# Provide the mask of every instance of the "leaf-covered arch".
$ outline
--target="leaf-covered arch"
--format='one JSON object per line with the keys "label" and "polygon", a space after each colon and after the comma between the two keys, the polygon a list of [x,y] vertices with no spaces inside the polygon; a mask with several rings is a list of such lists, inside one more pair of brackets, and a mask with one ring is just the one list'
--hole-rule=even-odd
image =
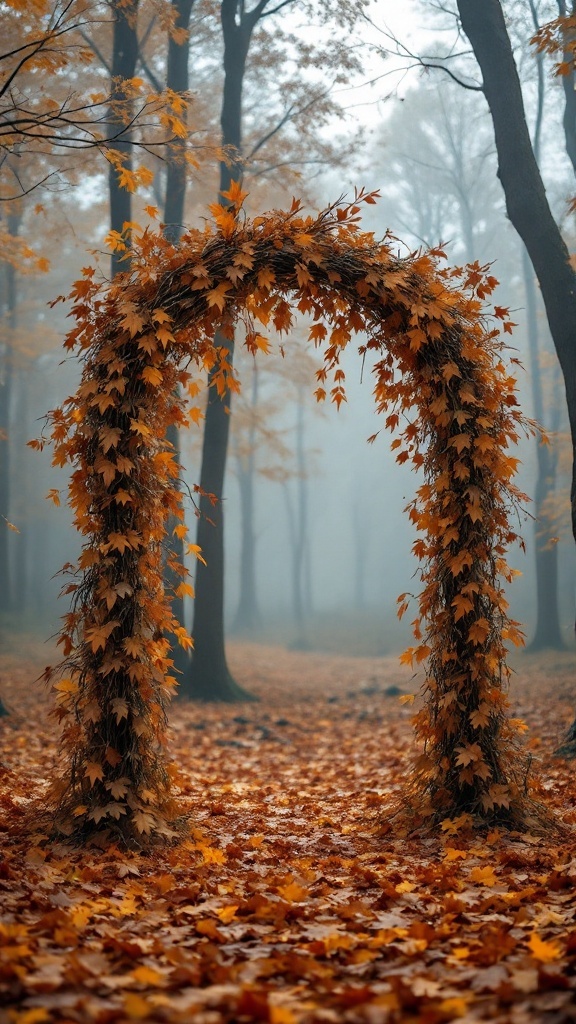
{"label": "leaf-covered arch", "polygon": [[[484,820],[519,823],[526,811],[523,767],[516,756],[514,728],[506,717],[506,639],[521,642],[516,623],[508,620],[501,580],[512,575],[504,560],[506,547],[517,539],[508,515],[521,496],[511,481],[518,461],[508,452],[523,424],[497,331],[482,318],[482,300],[495,283],[475,266],[459,276],[441,267],[440,254],[395,255],[391,244],[359,230],[357,205],[331,207],[317,216],[304,216],[297,201],[290,210],[247,220],[240,210],[243,194],[233,187],[230,208],[214,207],[216,225],[185,234],[178,248],[148,230],[132,243],[130,271],[102,287],[88,268],[73,290],[75,325],[65,344],[79,352],[85,364],[79,391],[51,416],[56,463],[74,463],[69,498],[85,543],[69,591],[75,596],[61,636],[67,673],[55,686],[67,757],[56,795],[60,828],[81,837],[104,827],[136,840],[168,832],[175,813],[163,751],[167,699],[176,685],[165,632],[169,628],[184,645],[192,643],[173,617],[163,588],[161,549],[168,514],[184,519],[177,487],[178,468],[166,438],[167,426],[190,419],[177,388],[195,395],[197,369],[217,366],[216,379],[224,390],[232,381],[225,350],[215,350],[213,336],[241,316],[247,323],[247,346],[266,347],[260,331],[270,327],[288,333],[294,310],[311,316],[310,338],[324,350],[317,395],[338,401],[343,386],[339,355],[357,331],[366,335],[360,352],[374,355],[374,401],[396,434],[397,460],[422,468],[426,478],[409,510],[420,535],[413,548],[422,563],[416,643],[403,658],[426,666],[425,702],[414,721],[424,749],[411,777],[422,813],[440,819],[465,812]],[[183,567],[172,566],[183,577],[179,593],[190,592]]]}

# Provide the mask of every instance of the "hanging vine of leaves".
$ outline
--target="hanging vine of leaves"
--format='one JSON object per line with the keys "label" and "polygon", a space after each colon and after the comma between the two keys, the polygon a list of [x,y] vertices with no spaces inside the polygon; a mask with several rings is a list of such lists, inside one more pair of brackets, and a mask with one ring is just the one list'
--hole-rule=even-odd
{"label": "hanging vine of leaves", "polygon": [[[56,464],[75,466],[69,490],[77,527],[86,539],[69,591],[74,599],[60,638],[65,657],[54,686],[66,757],[56,793],[58,828],[81,839],[102,829],[136,842],[171,834],[178,809],[172,800],[163,750],[167,701],[176,684],[165,634],[170,629],[184,646],[193,642],[173,618],[163,589],[161,546],[169,514],[183,520],[177,466],[165,433],[169,426],[199,419],[174,398],[178,385],[195,395],[198,368],[215,367],[219,389],[236,386],[224,352],[213,347],[215,329],[228,330],[239,317],[247,323],[247,347],[267,350],[266,329],[289,333],[295,311],[311,317],[310,339],[323,348],[324,366],[318,373],[317,397],[340,403],[345,395],[340,355],[357,331],[367,336],[360,352],[374,357],[375,403],[395,437],[396,458],[425,472],[409,515],[421,534],[413,549],[423,566],[415,644],[403,658],[426,666],[425,703],[414,722],[425,749],[412,777],[418,811],[437,820],[461,814],[519,825],[527,814],[523,763],[516,750],[517,727],[506,718],[506,641],[522,642],[517,623],[508,620],[501,581],[513,576],[505,561],[505,549],[518,538],[508,519],[523,497],[511,482],[518,460],[509,453],[521,429],[532,429],[519,410],[498,330],[483,314],[483,302],[496,284],[486,268],[446,269],[441,251],[398,257],[389,243],[359,229],[360,202],[374,203],[374,194],[360,193],[351,205],[336,204],[316,216],[305,216],[296,200],[290,209],[249,220],[238,216],[245,194],[235,184],[225,196],[231,206],[212,206],[215,224],[186,233],[177,249],[148,229],[132,238],[129,272],[102,286],[88,268],[71,292],[75,325],[65,342],[85,363],[79,391],[50,416]],[[173,561],[182,593],[191,593],[184,568]],[[509,331],[508,310],[495,308],[495,314]]]}

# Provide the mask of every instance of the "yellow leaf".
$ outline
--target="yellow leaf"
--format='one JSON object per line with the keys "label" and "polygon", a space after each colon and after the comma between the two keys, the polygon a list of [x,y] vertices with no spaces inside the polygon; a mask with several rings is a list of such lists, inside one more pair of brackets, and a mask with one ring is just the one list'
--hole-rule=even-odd
{"label": "yellow leaf", "polygon": [[59,692],[76,694],[79,690],[79,686],[78,682],[68,678],[64,678],[57,683],[53,685],[53,689]]}
{"label": "yellow leaf", "polygon": [[61,502],[60,501],[60,493],[58,489],[52,487],[45,496],[47,500],[51,500],[56,506],[60,506]]}
{"label": "yellow leaf", "polygon": [[562,955],[562,948],[559,942],[553,940],[549,941],[542,940],[536,932],[532,932],[527,942],[533,957],[538,960],[545,963],[559,959]]}
{"label": "yellow leaf", "polygon": [[412,892],[416,888],[415,884],[408,881],[403,881],[395,886],[395,891],[400,894]]}
{"label": "yellow leaf", "polygon": [[454,861],[460,858],[465,859],[469,856],[468,851],[461,850],[447,846],[445,849],[445,859],[449,861]]}
{"label": "yellow leaf", "polygon": [[471,870],[469,876],[471,881],[476,882],[487,887],[491,887],[497,884],[498,880],[493,868],[489,865],[484,867],[476,867]]}
{"label": "yellow leaf", "polygon": [[405,694],[397,698],[401,704],[413,704],[415,699],[415,694]]}
{"label": "yellow leaf", "polygon": [[209,845],[198,844],[198,848],[202,855],[205,863],[209,863],[222,864],[226,862],[226,855],[222,850],[208,846]]}
{"label": "yellow leaf", "polygon": [[207,565],[206,560],[202,557],[201,550],[202,550],[200,546],[196,544],[188,544],[186,548],[187,554],[193,554],[202,564]]}
{"label": "yellow leaf", "polygon": [[231,922],[236,915],[239,905],[231,905],[224,907],[217,911],[217,915],[222,922],[222,923],[227,924]]}

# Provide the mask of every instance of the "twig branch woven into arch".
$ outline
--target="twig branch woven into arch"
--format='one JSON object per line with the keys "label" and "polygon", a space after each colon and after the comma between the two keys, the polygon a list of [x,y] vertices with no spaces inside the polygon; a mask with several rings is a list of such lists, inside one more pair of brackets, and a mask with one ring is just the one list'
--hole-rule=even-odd
{"label": "twig branch woven into arch", "polygon": [[[519,822],[524,814],[523,777],[514,757],[514,729],[505,716],[505,639],[521,642],[516,623],[508,621],[501,580],[510,578],[504,551],[517,537],[508,516],[522,497],[511,482],[518,461],[508,452],[523,425],[498,334],[482,319],[482,300],[495,283],[476,266],[466,270],[458,288],[436,252],[400,257],[357,226],[359,205],[333,206],[317,216],[304,216],[299,207],[240,222],[241,191],[233,185],[230,208],[214,207],[216,226],[186,233],[178,249],[148,230],[132,243],[130,272],[101,287],[89,268],[73,290],[75,325],[65,343],[85,360],[79,391],[51,416],[56,463],[74,465],[69,498],[85,543],[69,592],[75,596],[61,636],[68,675],[55,684],[67,758],[56,795],[60,828],[81,837],[104,828],[135,841],[170,833],[175,814],[163,751],[167,699],[175,685],[165,631],[170,628],[184,645],[191,641],[172,617],[162,582],[161,546],[169,513],[183,519],[175,460],[165,437],[168,424],[188,422],[184,406],[174,397],[180,384],[185,391],[198,367],[217,367],[216,381],[223,393],[232,381],[225,353],[214,349],[214,331],[242,316],[248,324],[247,346],[266,348],[261,329],[289,332],[294,310],[311,316],[310,336],[325,352],[317,394],[339,402],[344,391],[339,355],[357,331],[366,334],[361,353],[374,353],[374,397],[388,427],[397,432],[397,459],[422,468],[426,478],[409,510],[421,535],[413,547],[422,564],[416,643],[404,657],[426,667],[425,702],[414,723],[425,748],[412,776],[422,813],[438,819],[464,813],[486,820]],[[182,578],[179,593],[190,592],[184,568],[173,565]]]}

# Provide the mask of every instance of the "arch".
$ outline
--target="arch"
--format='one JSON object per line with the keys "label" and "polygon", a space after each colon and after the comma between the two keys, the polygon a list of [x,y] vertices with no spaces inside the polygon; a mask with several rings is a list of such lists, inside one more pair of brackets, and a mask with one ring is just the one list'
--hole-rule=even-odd
{"label": "arch", "polygon": [[[184,629],[173,619],[162,581],[161,546],[168,514],[184,519],[176,484],[178,470],[165,435],[169,426],[189,421],[176,387],[196,393],[195,371],[215,366],[218,387],[234,386],[224,347],[215,349],[213,336],[243,316],[249,349],[267,348],[261,329],[289,331],[294,309],[311,317],[310,339],[324,349],[317,396],[339,402],[344,389],[339,355],[357,332],[365,333],[361,356],[374,358],[374,402],[396,437],[397,460],[421,469],[426,477],[408,511],[421,535],[413,547],[422,564],[415,643],[402,659],[425,666],[424,703],[414,722],[424,749],[412,772],[412,802],[417,814],[434,821],[466,813],[478,820],[519,825],[526,815],[525,772],[517,753],[515,729],[506,716],[506,640],[521,642],[518,625],[507,618],[501,578],[512,578],[503,556],[516,537],[508,515],[522,497],[512,483],[517,461],[508,451],[525,425],[502,354],[503,342],[482,311],[482,301],[496,283],[476,265],[461,274],[442,268],[440,252],[395,256],[391,240],[379,242],[358,227],[359,202],[374,199],[361,193],[354,204],[333,206],[316,216],[304,216],[297,201],[289,211],[243,220],[243,193],[233,185],[228,209],[213,206],[216,224],[184,235],[178,249],[148,230],[132,242],[130,270],[109,285],[99,285],[91,268],[73,288],[75,325],[65,341],[85,362],[78,392],[50,416],[57,465],[74,464],[69,493],[77,527],[86,538],[75,576],[67,590],[74,595],[61,637],[65,657],[55,689],[66,757],[56,793],[58,827],[81,838],[105,827],[138,841],[171,833],[177,810],[172,800],[163,747],[167,700],[176,685],[165,630],[171,628],[180,644],[191,645]],[[182,578],[178,593],[191,593],[183,567],[171,565]],[[408,604],[402,594],[400,615]]]}

